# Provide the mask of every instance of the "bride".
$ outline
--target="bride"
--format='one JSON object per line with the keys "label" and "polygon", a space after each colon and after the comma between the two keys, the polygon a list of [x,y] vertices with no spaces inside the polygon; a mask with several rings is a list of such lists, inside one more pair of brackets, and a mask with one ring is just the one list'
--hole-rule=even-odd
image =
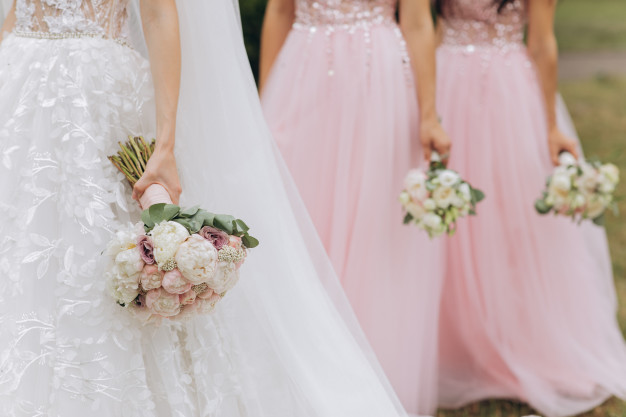
{"label": "bride", "polygon": [[[13,0],[7,5],[0,56],[0,416],[77,416],[366,417],[387,417],[405,415],[370,353],[264,124],[243,47],[236,7],[228,0],[141,0],[141,8],[131,0]],[[114,231],[138,219],[138,211],[123,180],[106,159],[127,134],[157,136],[158,149],[143,180],[134,191],[137,198],[152,182],[164,185],[176,202],[182,187],[181,203],[233,214],[247,220],[263,243],[249,255],[240,283],[219,306],[215,314],[180,323],[140,327],[107,297],[103,280],[101,252]]]}

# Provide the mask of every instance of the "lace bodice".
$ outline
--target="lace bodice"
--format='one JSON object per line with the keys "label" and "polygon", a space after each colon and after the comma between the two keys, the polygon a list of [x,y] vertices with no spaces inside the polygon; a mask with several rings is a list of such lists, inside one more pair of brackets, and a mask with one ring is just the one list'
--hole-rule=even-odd
{"label": "lace bodice", "polygon": [[51,35],[86,34],[100,36],[113,39],[122,39],[126,37],[126,25],[128,0],[17,0],[16,7],[16,31],[24,33],[35,33]]}
{"label": "lace bodice", "polygon": [[471,49],[478,46],[492,46],[503,48],[512,45],[516,46],[522,44],[524,37],[524,29],[527,22],[525,0],[515,0],[509,3],[499,12],[497,3],[492,0],[453,0],[448,2],[448,6],[444,12],[445,17],[444,21],[443,44],[463,46]]}
{"label": "lace bodice", "polygon": [[395,22],[394,15],[397,4],[397,0],[296,0],[296,25],[312,27],[323,26],[328,26],[350,28],[361,26],[365,24],[380,23],[388,23]]}

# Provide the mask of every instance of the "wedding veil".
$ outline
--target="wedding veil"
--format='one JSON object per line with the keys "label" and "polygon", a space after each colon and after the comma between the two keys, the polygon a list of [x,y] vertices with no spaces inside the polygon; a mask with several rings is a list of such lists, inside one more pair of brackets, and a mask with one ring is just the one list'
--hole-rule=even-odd
{"label": "wedding veil", "polygon": [[[207,320],[219,328],[221,340],[234,348],[228,353],[231,366],[242,379],[239,383],[246,412],[240,414],[258,417],[389,417],[406,415],[389,385],[362,333],[265,123],[244,46],[237,4],[230,0],[177,0],[180,21],[183,61],[177,135],[177,159],[183,187],[182,205],[200,205],[209,210],[229,213],[247,221],[262,244],[252,251],[242,271],[240,284],[224,298],[213,317],[196,319],[188,325],[188,333],[200,335],[210,330]],[[131,35],[138,50],[143,51],[136,0],[131,9],[131,26],[137,31]]]}

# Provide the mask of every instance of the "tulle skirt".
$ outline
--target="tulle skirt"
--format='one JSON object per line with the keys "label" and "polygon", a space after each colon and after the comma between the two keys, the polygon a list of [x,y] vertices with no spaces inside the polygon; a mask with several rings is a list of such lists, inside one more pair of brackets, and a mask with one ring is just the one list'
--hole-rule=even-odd
{"label": "tulle skirt", "polygon": [[316,31],[296,25],[289,35],[263,92],[262,103],[268,123],[360,322],[397,394],[409,412],[433,413],[436,407],[436,369],[437,315],[442,274],[437,243],[430,242],[422,232],[402,224],[403,214],[398,199],[406,172],[421,162],[416,94],[410,64],[400,30],[394,25],[373,25],[365,29],[326,31],[322,26]]}
{"label": "tulle skirt", "polygon": [[[446,279],[443,292],[440,329],[440,401],[444,406],[455,407],[477,400],[496,397],[515,398],[528,402],[545,416],[556,417],[576,414],[594,407],[612,395],[626,396],[626,347],[616,320],[616,296],[612,281],[611,264],[604,230],[586,222],[579,226],[565,218],[541,217],[534,211],[534,202],[541,192],[552,169],[547,143],[547,128],[542,97],[534,69],[523,46],[502,50],[478,47],[474,50],[444,45],[438,50],[438,102],[443,123],[453,142],[450,165],[475,186],[485,191],[487,199],[478,205],[478,216],[460,223],[457,235],[447,241]],[[576,136],[564,106],[559,102],[560,124],[567,133]]]}

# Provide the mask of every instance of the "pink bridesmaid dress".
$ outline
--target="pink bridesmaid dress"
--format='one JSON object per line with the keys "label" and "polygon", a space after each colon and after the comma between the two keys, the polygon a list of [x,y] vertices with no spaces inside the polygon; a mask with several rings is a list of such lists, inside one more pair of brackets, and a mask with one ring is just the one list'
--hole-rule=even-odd
{"label": "pink bridesmaid dress", "polygon": [[[616,319],[616,298],[607,243],[603,229],[588,223],[578,226],[569,219],[539,216],[532,207],[552,169],[547,142],[547,124],[539,81],[523,42],[527,8],[522,0],[511,1],[499,14],[494,0],[452,0],[445,12],[442,44],[438,51],[438,103],[443,124],[453,140],[450,165],[472,183],[485,191],[487,198],[478,208],[479,216],[460,223],[457,235],[447,241],[446,278],[443,291],[440,327],[440,403],[451,408],[486,398],[515,398],[528,402],[546,417],[570,416],[591,409],[613,395],[626,397],[626,347]],[[560,122],[564,131],[575,137],[564,106],[560,103]]]}
{"label": "pink bridesmaid dress", "polygon": [[418,134],[418,112],[415,87],[405,42],[395,19],[397,0],[296,0],[296,20],[263,91],[262,103],[269,125],[363,328],[395,390],[410,413],[431,413],[435,411],[437,399],[437,321],[442,274],[437,243],[429,242],[424,233],[402,224],[403,213],[397,200],[406,173],[422,159]]}

